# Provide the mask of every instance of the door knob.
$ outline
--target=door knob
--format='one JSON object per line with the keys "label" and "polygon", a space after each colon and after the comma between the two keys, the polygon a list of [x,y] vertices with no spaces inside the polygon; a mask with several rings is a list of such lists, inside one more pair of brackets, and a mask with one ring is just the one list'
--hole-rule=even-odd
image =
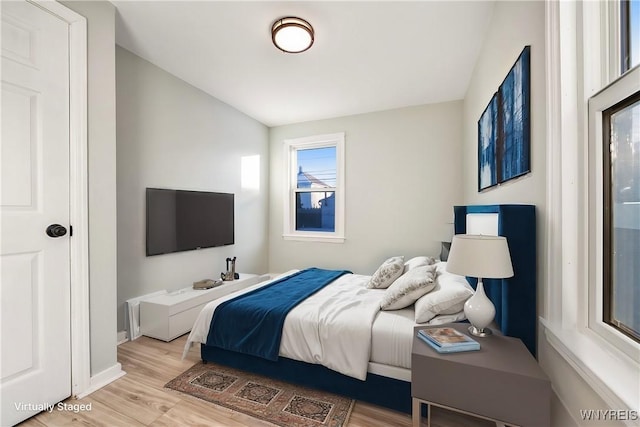
{"label": "door knob", "polygon": [[67,233],[67,229],[63,226],[59,224],[52,224],[47,227],[46,232],[47,235],[53,238],[61,237],[65,235]]}

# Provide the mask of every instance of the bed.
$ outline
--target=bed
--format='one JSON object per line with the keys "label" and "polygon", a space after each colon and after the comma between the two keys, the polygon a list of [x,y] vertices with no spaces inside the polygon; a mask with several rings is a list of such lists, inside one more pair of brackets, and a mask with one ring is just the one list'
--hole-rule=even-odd
{"label": "bed", "polygon": [[[257,288],[268,288],[270,284],[301,273],[297,271],[290,271],[268,282],[264,282],[208,304],[199,315],[185,346],[185,353],[194,344],[200,343],[202,360],[209,361],[341,394],[404,412],[410,413],[411,348],[416,317],[414,305],[399,310],[387,311],[380,310],[381,301],[385,293],[385,289],[366,289],[371,277],[357,274],[344,274],[313,294],[296,306],[286,315],[276,358],[249,351],[242,353],[219,344],[207,346],[211,321],[217,311],[221,313],[227,303],[240,294],[253,294]],[[499,313],[496,319],[502,330],[513,331],[513,325],[526,324],[518,313],[524,312],[518,307],[513,307],[511,303],[533,305],[535,314],[535,297],[532,301],[522,298],[516,287],[516,292],[490,294]],[[476,207],[456,207],[456,233],[473,232],[474,228],[486,226],[486,217],[481,217],[485,225],[475,225],[472,220],[467,231],[467,215],[473,215]],[[507,205],[497,205],[493,208],[484,206],[479,213],[495,210],[495,229],[496,234],[506,229],[504,225],[514,214],[501,208]],[[444,277],[469,285],[465,279],[446,272],[446,263],[437,263],[434,267],[438,272],[436,281]],[[432,325],[459,319],[460,313],[448,313],[430,319]],[[515,208],[516,216],[522,221],[525,209]],[[518,250],[511,247],[515,271],[519,271],[513,252]],[[529,338],[530,330],[523,334],[510,334],[522,338]]]}

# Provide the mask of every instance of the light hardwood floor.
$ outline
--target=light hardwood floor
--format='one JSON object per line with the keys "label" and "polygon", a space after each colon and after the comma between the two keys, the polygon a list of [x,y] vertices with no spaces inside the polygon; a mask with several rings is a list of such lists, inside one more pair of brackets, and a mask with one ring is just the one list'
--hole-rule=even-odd
{"label": "light hardwood floor", "polygon": [[[145,337],[118,346],[118,359],[127,375],[81,400],[67,399],[68,405],[91,404],[91,411],[54,410],[51,414],[44,412],[20,424],[26,427],[59,426],[171,426],[260,427],[272,425],[251,417],[175,391],[163,388],[166,383],[199,361],[199,348],[192,348],[185,360],[180,360],[186,339],[186,335],[168,343]],[[364,427],[411,426],[411,419],[409,415],[357,401],[347,427]],[[487,421],[452,412],[434,408],[431,423],[433,427],[482,427],[495,425]]]}

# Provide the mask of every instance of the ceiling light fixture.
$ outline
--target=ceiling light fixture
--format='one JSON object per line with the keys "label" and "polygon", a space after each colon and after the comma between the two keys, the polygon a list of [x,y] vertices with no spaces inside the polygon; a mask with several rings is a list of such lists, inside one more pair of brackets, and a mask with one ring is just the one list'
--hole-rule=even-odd
{"label": "ceiling light fixture", "polygon": [[314,31],[312,26],[305,20],[295,17],[284,17],[275,21],[272,27],[272,41],[277,48],[288,53],[300,53],[309,49],[314,44]]}

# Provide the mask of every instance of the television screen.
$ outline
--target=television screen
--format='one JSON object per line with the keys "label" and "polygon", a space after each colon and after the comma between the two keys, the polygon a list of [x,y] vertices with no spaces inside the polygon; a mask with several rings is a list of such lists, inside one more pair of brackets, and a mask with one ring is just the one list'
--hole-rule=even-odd
{"label": "television screen", "polygon": [[146,188],[147,223],[146,252],[147,256],[234,244],[234,194],[209,192]]}

